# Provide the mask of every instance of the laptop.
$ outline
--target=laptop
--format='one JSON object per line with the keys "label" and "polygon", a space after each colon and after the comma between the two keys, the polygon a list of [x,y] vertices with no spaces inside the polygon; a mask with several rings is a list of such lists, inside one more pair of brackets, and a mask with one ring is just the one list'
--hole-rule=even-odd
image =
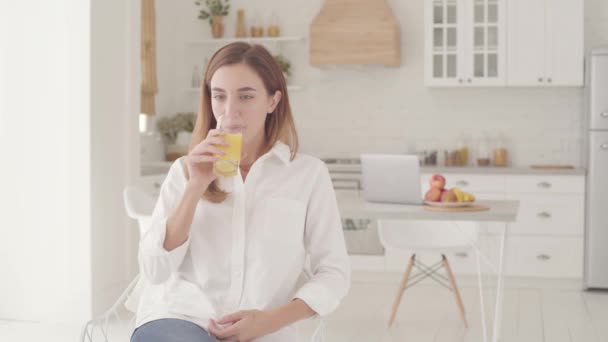
{"label": "laptop", "polygon": [[421,193],[420,168],[418,156],[414,155],[369,154],[360,154],[361,161],[363,198],[369,202],[419,205],[423,204]]}

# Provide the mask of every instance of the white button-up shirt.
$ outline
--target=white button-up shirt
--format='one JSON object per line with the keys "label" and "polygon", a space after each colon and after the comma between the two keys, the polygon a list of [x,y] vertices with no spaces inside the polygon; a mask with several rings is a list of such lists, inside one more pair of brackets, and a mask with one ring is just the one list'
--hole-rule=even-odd
{"label": "white button-up shirt", "polygon": [[[137,311],[136,326],[161,318],[176,318],[188,320],[206,329],[210,318],[218,319],[225,315],[239,310],[254,309],[265,310],[285,305],[295,298],[301,299],[321,317],[334,310],[348,291],[350,283],[350,268],[335,194],[327,167],[319,159],[299,153],[291,162],[289,147],[279,141],[270,151],[256,160],[244,183],[240,174],[236,177],[220,179],[220,187],[231,193],[223,203],[214,203],[204,200],[198,201],[187,242],[169,252],[163,248],[167,219],[182,197],[187,182],[181,158],[174,162],[163,184],[152,216],[151,223],[140,242],[139,259],[141,271],[149,284],[143,291]],[[296,328],[291,324],[272,334],[259,338],[254,341],[296,341]]]}

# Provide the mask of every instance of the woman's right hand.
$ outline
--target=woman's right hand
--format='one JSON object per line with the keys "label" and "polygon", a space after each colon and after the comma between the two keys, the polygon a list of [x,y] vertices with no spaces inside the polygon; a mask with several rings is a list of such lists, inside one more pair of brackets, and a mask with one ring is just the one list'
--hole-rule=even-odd
{"label": "woman's right hand", "polygon": [[224,151],[217,147],[217,145],[223,145],[228,146],[228,143],[220,137],[224,134],[220,131],[212,128],[208,133],[207,137],[192,149],[186,157],[186,163],[189,177],[188,181],[188,185],[194,187],[202,193],[204,193],[211,182],[215,180],[217,177],[213,171],[213,163],[218,159],[217,155],[225,155]]}

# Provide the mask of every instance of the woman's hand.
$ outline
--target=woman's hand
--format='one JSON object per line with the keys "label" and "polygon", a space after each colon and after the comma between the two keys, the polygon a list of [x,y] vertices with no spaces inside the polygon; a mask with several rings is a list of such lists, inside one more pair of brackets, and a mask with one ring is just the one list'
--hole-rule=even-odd
{"label": "woman's hand", "polygon": [[[239,342],[246,342],[258,337],[267,335],[279,329],[275,326],[277,321],[273,319],[271,313],[267,311],[255,310],[243,310],[228,315],[217,321],[212,319],[208,327],[208,331],[217,338],[222,341]],[[223,328],[218,325],[225,325]]]}
{"label": "woman's hand", "polygon": [[224,151],[217,147],[217,145],[223,145],[228,146],[228,143],[220,137],[224,134],[217,130],[213,129],[208,132],[207,137],[192,149],[186,157],[186,163],[189,177],[188,184],[194,187],[203,193],[207,188],[211,182],[217,178],[213,171],[213,164],[217,159],[216,155],[225,155]]}

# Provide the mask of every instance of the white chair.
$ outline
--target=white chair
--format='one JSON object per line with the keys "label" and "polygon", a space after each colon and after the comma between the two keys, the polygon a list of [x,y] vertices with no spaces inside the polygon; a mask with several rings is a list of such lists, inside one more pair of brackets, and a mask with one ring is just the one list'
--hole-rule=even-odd
{"label": "white chair", "polygon": [[[126,289],[109,309],[101,315],[91,320],[86,323],[81,334],[81,342],[109,341],[112,334],[110,332],[110,324],[123,322],[128,319],[126,331],[131,331],[134,325],[135,314],[141,291],[145,284],[144,278],[138,274],[131,282]],[[129,217],[137,220],[139,229],[140,239],[147,227],[157,198],[158,187],[159,189],[163,178],[153,177],[146,180],[152,182],[153,186],[144,183],[138,186],[129,186],[124,189],[123,194],[123,198],[126,211]],[[117,321],[112,322],[113,318]]]}
{"label": "white chair", "polygon": [[[127,327],[122,327],[125,332],[129,332],[134,329],[135,317],[140,295],[143,289],[146,285],[145,278],[138,274],[131,282],[126,289],[109,309],[101,315],[87,322],[82,330],[80,342],[94,342],[101,341],[108,342],[113,335],[110,330],[112,320],[116,318],[116,322],[123,322],[128,319]],[[150,177],[144,177],[138,186],[129,186],[124,189],[123,194],[123,198],[126,211],[129,217],[137,220],[141,238],[148,227],[154,207],[159,194],[159,190],[163,179],[155,176]],[[325,323],[323,318],[319,317],[317,319],[318,323],[311,337],[311,342],[323,342],[325,339]],[[311,275],[310,271],[305,270],[302,275],[303,279],[309,279]]]}
{"label": "white chair", "polygon": [[[433,279],[438,283],[452,291],[465,327],[468,327],[464,306],[448,259],[445,255],[449,252],[458,252],[470,250],[477,239],[476,225],[468,222],[397,220],[378,220],[378,227],[379,238],[385,248],[386,252],[411,253],[406,269],[392,307],[390,318],[388,323],[389,327],[393,324],[397,311],[405,290],[427,278]],[[435,254],[441,257],[439,261],[432,265],[428,266],[416,258],[416,253]],[[438,272],[441,268],[445,268],[446,277]],[[411,273],[415,267],[419,272],[412,277]]]}

